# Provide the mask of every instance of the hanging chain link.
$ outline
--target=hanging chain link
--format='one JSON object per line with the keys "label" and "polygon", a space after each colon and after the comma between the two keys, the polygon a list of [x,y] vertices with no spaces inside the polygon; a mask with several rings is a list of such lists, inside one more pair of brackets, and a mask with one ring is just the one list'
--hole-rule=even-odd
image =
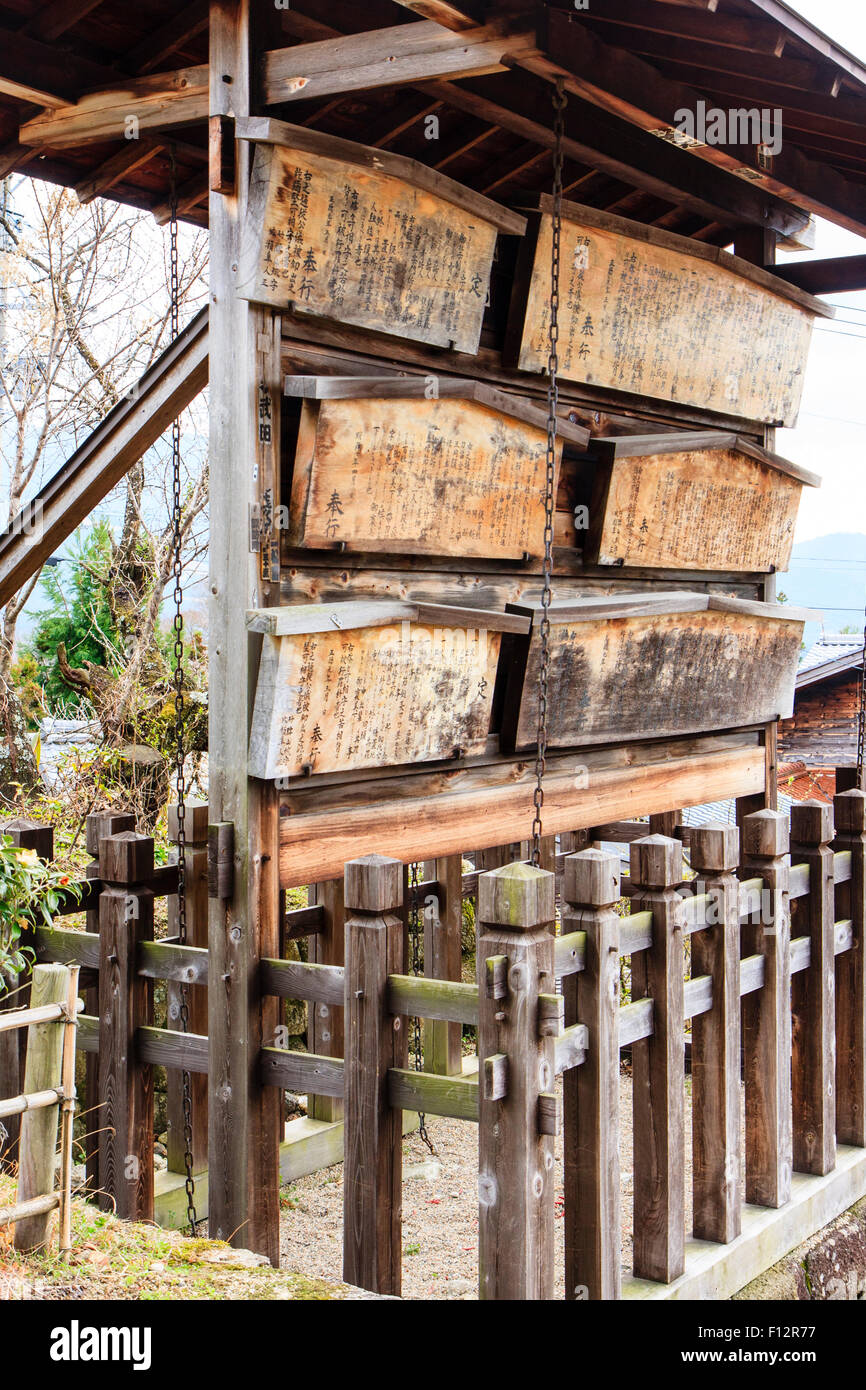
{"label": "hanging chain link", "polygon": [[[410,867],[410,897],[409,930],[412,958],[412,973],[416,978],[421,976],[423,972],[421,952],[421,913],[419,903],[418,865],[414,862]],[[414,1066],[417,1073],[423,1071],[423,1059],[421,1025],[421,1020],[417,1016],[412,1019],[412,1039]],[[419,1113],[419,1135],[432,1155],[435,1151],[427,1131],[425,1113]]]}
{"label": "hanging chain link", "polygon": [[[173,633],[175,712],[174,732],[177,809],[177,865],[178,869],[177,914],[178,938],[181,945],[187,941],[185,883],[186,866],[184,720],[185,699],[183,662],[182,569],[182,521],[180,427],[179,417],[175,416],[172,423],[172,529],[174,600]],[[172,342],[177,339],[179,332],[179,300],[180,296],[178,250],[177,187],[175,150],[172,144],[169,150],[170,176],[170,323]],[[182,1102],[186,1199],[189,1234],[195,1236],[197,1220],[194,1175],[191,1076],[185,1069],[182,1073]],[[182,1033],[190,1032],[189,989],[185,983],[180,985],[180,1021]]]}
{"label": "hanging chain link", "polygon": [[550,299],[549,304],[548,407],[546,468],[544,549],[541,628],[541,654],[538,684],[538,706],[536,775],[531,862],[539,867],[541,858],[542,817],[548,729],[548,693],[550,670],[550,626],[549,611],[552,595],[554,492],[557,436],[559,303],[561,239],[561,215],[563,191],[563,160],[564,118],[567,102],[563,79],[558,79],[554,93],[554,168]]}
{"label": "hanging chain link", "polygon": [[865,790],[864,785],[864,751],[866,751],[866,624],[864,624],[863,641],[864,648],[861,669],[858,722],[857,765],[857,786]]}

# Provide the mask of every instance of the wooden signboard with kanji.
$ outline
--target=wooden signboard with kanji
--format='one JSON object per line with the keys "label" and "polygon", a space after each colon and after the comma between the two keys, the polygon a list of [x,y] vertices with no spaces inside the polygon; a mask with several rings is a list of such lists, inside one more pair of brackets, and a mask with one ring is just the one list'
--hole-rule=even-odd
{"label": "wooden signboard with kanji", "polygon": [[820,485],[819,477],[765,450],[742,436],[710,432],[592,440],[592,453],[597,465],[583,560],[601,565],[731,572],[770,572],[788,568],[802,488]]}
{"label": "wooden signboard with kanji", "polygon": [[239,120],[239,134],[256,141],[238,284],[240,295],[256,301],[466,353],[477,352],[498,231],[522,236],[525,219],[417,162],[328,135],[264,118]]}
{"label": "wooden signboard with kanji", "polygon": [[[544,545],[544,501],[547,448],[546,412],[537,405],[473,381],[457,378],[359,378],[355,377],[287,377],[285,393],[302,399],[294,462],[287,540],[290,545],[358,551],[525,560],[542,556]],[[563,421],[558,430],[557,467],[565,440],[582,449],[590,437],[584,428]]]}
{"label": "wooden signboard with kanji", "polygon": [[527,617],[416,603],[372,601],[308,605],[260,610],[249,614],[248,627],[265,634],[249,745],[249,774],[259,778],[276,779],[472,756],[484,752],[489,731],[501,635],[529,632]]}
{"label": "wooden signboard with kanji", "polygon": [[[572,747],[757,725],[790,716],[805,612],[782,606],[703,594],[655,592],[557,602],[550,605],[551,663],[548,692],[548,739],[551,747]],[[539,672],[541,660],[541,605],[509,605],[509,610],[533,618],[530,637],[509,642],[509,665],[501,740],[506,751],[530,749],[537,738]]]}
{"label": "wooden signboard with kanji", "polygon": [[[824,303],[763,270],[712,246],[567,201],[563,206],[558,353],[560,375],[570,380],[774,425],[794,426],[797,418],[814,316],[834,316]],[[543,197],[534,235],[524,241],[511,310],[505,355],[518,368],[535,373],[545,370],[549,349],[551,237],[552,233],[551,199]]]}

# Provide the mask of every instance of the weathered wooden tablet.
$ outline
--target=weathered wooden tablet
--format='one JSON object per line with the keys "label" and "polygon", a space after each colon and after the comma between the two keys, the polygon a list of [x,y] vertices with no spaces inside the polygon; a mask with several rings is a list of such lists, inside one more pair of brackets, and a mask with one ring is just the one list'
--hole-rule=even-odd
{"label": "weathered wooden tablet", "polygon": [[584,561],[602,565],[735,572],[770,572],[788,568],[802,486],[820,486],[818,477],[740,436],[717,432],[593,439],[591,449],[598,466],[584,549]]}
{"label": "weathered wooden tablet", "polygon": [[[806,611],[702,593],[637,593],[551,604],[551,667],[548,698],[550,746],[561,748],[748,726],[790,716],[793,706],[794,684]],[[541,605],[508,605],[509,611],[532,617],[530,638],[512,641],[501,734],[504,749],[511,751],[533,747],[537,728]]]}
{"label": "weathered wooden tablet", "polygon": [[[714,247],[567,201],[563,206],[559,339],[559,372],[568,379],[772,424],[790,426],[796,424],[814,316],[834,316],[826,304],[763,270]],[[542,372],[548,356],[552,204],[545,196],[531,236],[523,243],[507,335],[506,358],[525,371]]]}
{"label": "weathered wooden tablet", "polygon": [[528,633],[528,617],[417,603],[375,601],[309,605],[259,610],[248,615],[249,629],[265,633],[249,746],[249,775],[267,779],[403,764],[477,754],[485,750],[502,632]]}
{"label": "weathered wooden tablet", "polygon": [[244,226],[238,292],[249,299],[468,353],[477,351],[498,230],[522,236],[526,219],[415,161],[308,129],[262,117],[237,121],[239,137],[256,140],[246,222]]}
{"label": "weathered wooden tablet", "polygon": [[[288,533],[289,545],[358,551],[526,559],[543,555],[547,412],[527,401],[464,378],[288,377],[285,384],[286,395],[303,398],[294,463]],[[565,439],[583,449],[590,436],[584,428],[563,421],[558,429],[557,466]]]}

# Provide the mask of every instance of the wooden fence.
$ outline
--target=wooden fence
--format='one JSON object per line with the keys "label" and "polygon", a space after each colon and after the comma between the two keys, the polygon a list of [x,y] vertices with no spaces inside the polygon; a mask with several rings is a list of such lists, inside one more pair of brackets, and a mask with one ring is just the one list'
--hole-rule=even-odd
{"label": "wooden fence", "polygon": [[[477,984],[407,975],[405,869],[397,860],[373,855],[345,866],[345,964],[262,959],[260,993],[344,1011],[349,1059],[265,1045],[256,1063],[260,1085],[329,1098],[345,1109],[344,1277],[378,1293],[400,1293],[402,1110],[456,1117],[479,1126],[479,1253],[481,1298],[549,1299],[554,1292],[554,1139],[563,1134],[565,1283],[567,1298],[616,1299],[622,1294],[619,1152],[622,1048],[631,1054],[634,1170],[634,1275],[644,1289],[678,1280],[686,1261],[684,1051],[688,1023],[691,1052],[693,1235],[721,1253],[738,1240],[745,1203],[783,1215],[791,1200],[793,1174],[830,1175],[838,1144],[866,1147],[863,932],[866,897],[866,794],[849,789],[830,805],[805,801],[788,817],[765,809],[745,817],[741,827],[711,826],[688,832],[692,879],[684,881],[682,839],[649,833],[637,823],[599,829],[630,841],[631,875],[620,884],[619,857],[594,848],[564,855],[553,871],[514,861],[471,877],[477,896]],[[79,964],[98,993],[98,1014],[80,1018],[79,1046],[98,1059],[99,1200],[131,1218],[153,1217],[153,1067],[218,1076],[221,1065],[204,1035],[153,1026],[153,981],[202,989],[209,975],[205,946],[153,940],[153,896],[177,891],[176,868],[154,868],[152,840],[102,822],[97,873],[85,889],[96,932],[38,931],[39,956]],[[414,1070],[407,1063],[409,1020],[416,1015],[441,1029],[470,1024],[478,1029],[478,1076]],[[322,902],[285,914],[285,939],[321,930],[328,910]],[[630,1000],[619,998],[622,958],[630,961]],[[201,1133],[207,1097],[201,1093],[194,1122]],[[443,885],[427,877],[419,887],[425,896]],[[614,910],[623,892],[631,901],[626,916]],[[741,1134],[741,1080],[745,1091],[745,1128]]]}

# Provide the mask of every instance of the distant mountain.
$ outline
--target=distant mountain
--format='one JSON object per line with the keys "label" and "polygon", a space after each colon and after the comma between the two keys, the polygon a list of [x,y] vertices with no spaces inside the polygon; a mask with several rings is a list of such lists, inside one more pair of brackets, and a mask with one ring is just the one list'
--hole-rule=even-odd
{"label": "distant mountain", "polygon": [[[823,610],[823,630],[838,632],[849,626],[862,632],[864,608],[866,604],[866,533],[844,533],[831,534],[795,544],[789,572],[778,575],[778,590],[786,595],[791,604]],[[822,629],[822,622],[806,624],[805,640],[808,647]]]}

